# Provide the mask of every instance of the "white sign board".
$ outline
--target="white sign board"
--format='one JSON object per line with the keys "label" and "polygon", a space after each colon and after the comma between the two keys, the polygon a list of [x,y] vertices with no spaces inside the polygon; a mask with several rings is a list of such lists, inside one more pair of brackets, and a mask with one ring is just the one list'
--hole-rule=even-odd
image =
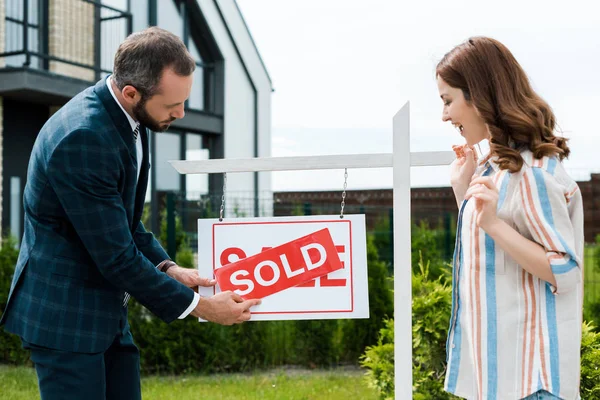
{"label": "white sign board", "polygon": [[[263,298],[261,305],[252,308],[252,320],[291,320],[326,319],[369,318],[365,215],[344,215],[343,220],[338,214],[327,216],[315,216],[225,219],[221,222],[217,219],[198,219],[198,267],[201,277],[214,277],[215,270],[225,265],[312,234],[326,228],[330,234],[342,264],[343,268],[304,284],[286,289]],[[220,291],[219,285],[213,288],[200,288],[199,293],[203,296],[212,296]]]}

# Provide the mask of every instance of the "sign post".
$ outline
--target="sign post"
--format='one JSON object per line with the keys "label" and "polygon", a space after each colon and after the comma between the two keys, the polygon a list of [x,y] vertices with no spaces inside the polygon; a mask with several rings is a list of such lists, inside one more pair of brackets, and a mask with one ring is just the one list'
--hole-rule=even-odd
{"label": "sign post", "polygon": [[[220,159],[197,161],[171,161],[172,165],[182,174],[199,173],[220,173],[299,170],[359,168],[393,168],[394,214],[394,281],[395,331],[394,335],[395,349],[395,399],[412,399],[412,344],[411,281],[412,277],[411,266],[410,175],[410,167],[448,165],[455,159],[453,151],[410,153],[410,142],[409,103],[406,103],[393,118],[393,153],[270,158],[236,159]],[[276,296],[287,292],[283,291],[268,297]],[[345,214],[344,219],[352,216]]]}

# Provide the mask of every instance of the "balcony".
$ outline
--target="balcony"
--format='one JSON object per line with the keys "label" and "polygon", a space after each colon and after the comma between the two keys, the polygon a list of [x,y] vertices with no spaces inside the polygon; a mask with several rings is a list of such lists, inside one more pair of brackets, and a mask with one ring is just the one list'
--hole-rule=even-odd
{"label": "balcony", "polygon": [[[81,91],[112,71],[114,55],[119,45],[132,31],[132,13],[92,0],[0,0],[0,96],[49,105],[60,106]],[[217,73],[213,62],[202,62],[195,44],[188,40],[188,46],[196,62],[197,68],[194,74],[194,84],[190,98],[186,104],[186,118],[174,122],[173,127],[192,132],[202,132],[212,134],[221,134],[223,130],[223,119],[217,105]]]}
{"label": "balcony", "polygon": [[111,72],[113,55],[119,44],[131,31],[132,17],[130,13],[90,0],[4,0],[5,17],[0,19],[0,31],[5,35],[0,42],[0,95],[20,98],[50,104],[61,104],[106,74]]}

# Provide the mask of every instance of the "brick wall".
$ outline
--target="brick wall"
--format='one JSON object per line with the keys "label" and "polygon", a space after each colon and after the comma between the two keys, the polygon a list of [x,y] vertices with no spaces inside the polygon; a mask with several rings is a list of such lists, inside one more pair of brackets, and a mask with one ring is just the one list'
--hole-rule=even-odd
{"label": "brick wall", "polygon": [[[274,192],[274,215],[277,216],[305,214],[307,211],[314,215],[326,213],[335,214],[339,213],[341,208],[341,191],[317,191],[313,192]],[[411,213],[413,220],[418,221],[425,220],[432,226],[437,226],[456,219],[456,215],[458,211],[451,188],[413,188],[411,192]],[[393,191],[389,189],[380,189],[378,190],[348,190],[345,202],[345,213],[362,213],[366,214],[367,229],[372,229],[381,218],[390,218],[393,205]]]}
{"label": "brick wall", "polygon": [[[454,224],[458,210],[451,187],[440,188],[412,188],[411,193],[411,214],[413,221],[426,221],[432,226],[446,223],[454,229]],[[306,207],[310,204],[311,213],[316,215],[323,212],[338,213],[341,200],[341,191],[321,191],[319,192],[274,192],[274,215],[279,216],[296,214],[302,214]],[[373,227],[379,217],[389,217],[389,211],[393,206],[393,192],[390,188],[379,190],[349,190],[345,201],[347,213],[366,213],[368,229]],[[583,197],[585,238],[586,242],[594,242],[596,235],[600,234],[600,174],[592,174],[590,180],[578,182]]]}
{"label": "brick wall", "polygon": [[[80,0],[50,0],[49,7],[49,51],[50,55],[90,66],[94,65],[94,5]],[[50,71],[63,75],[90,81],[95,81],[94,71],[55,61],[51,61],[49,67]]]}
{"label": "brick wall", "polygon": [[600,174],[592,174],[590,181],[578,182],[580,189],[582,193],[584,210],[584,220],[585,238],[586,242],[594,242],[596,235],[600,234]]}

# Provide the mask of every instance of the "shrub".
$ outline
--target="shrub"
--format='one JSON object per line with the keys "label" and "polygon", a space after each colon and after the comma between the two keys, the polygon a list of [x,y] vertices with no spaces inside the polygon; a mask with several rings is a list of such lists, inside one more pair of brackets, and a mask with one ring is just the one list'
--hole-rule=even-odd
{"label": "shrub", "polygon": [[[443,391],[443,382],[445,370],[445,343],[448,326],[451,303],[451,286],[440,277],[435,280],[429,279],[429,264],[424,265],[422,259],[419,263],[419,273],[413,274],[412,283],[412,310],[413,380],[413,399],[449,399],[454,398]],[[394,398],[394,331],[393,320],[387,320],[385,326],[381,331],[377,346],[369,346],[361,360],[361,365],[368,369],[366,376],[369,386],[377,389],[382,399]]]}
{"label": "shrub", "polygon": [[[0,314],[2,314],[6,308],[9,292],[19,253],[16,244],[16,239],[10,235],[2,239],[0,245]],[[18,336],[10,334],[0,328],[0,362],[12,364],[22,364],[27,361],[29,357],[29,353],[22,349],[21,342]]]}
{"label": "shrub", "polygon": [[[421,264],[421,273],[413,277],[413,317],[413,399],[458,399],[456,397],[443,391],[443,383],[445,371],[445,342],[451,304],[451,287],[440,278],[434,281],[428,279],[428,269]],[[377,345],[368,347],[361,359],[361,365],[367,369],[366,378],[369,386],[377,390],[381,399],[394,398],[394,320],[385,320],[385,327],[381,329]],[[600,399],[600,335],[591,323],[584,322],[582,326],[581,365],[581,381],[580,390],[582,399]]]}
{"label": "shrub", "polygon": [[429,278],[429,264],[424,265],[422,259],[419,264],[420,273],[414,275],[412,281],[412,320],[413,364],[413,398],[418,399],[446,399],[453,398],[443,390],[443,384],[445,372],[447,329],[448,331],[452,297],[452,287],[441,276],[434,280]]}
{"label": "shrub", "polygon": [[580,393],[583,399],[600,399],[600,394],[600,334],[595,331],[595,327],[590,323],[584,322],[582,326],[581,361],[581,374]]}
{"label": "shrub", "polygon": [[377,343],[379,331],[384,325],[384,319],[393,317],[393,293],[391,289],[391,282],[388,278],[387,272],[387,268],[384,262],[380,261],[377,250],[374,243],[374,237],[370,234],[367,239],[368,286],[369,288],[369,308],[370,314],[369,319],[350,320],[342,321],[342,336],[344,353],[341,357],[346,361],[356,363],[366,347]]}
{"label": "shrub", "polygon": [[367,369],[366,376],[367,384],[378,392],[381,399],[394,399],[394,319],[385,319],[384,326],[380,331],[380,335],[376,345],[368,347],[365,353],[361,358],[361,365]]}

